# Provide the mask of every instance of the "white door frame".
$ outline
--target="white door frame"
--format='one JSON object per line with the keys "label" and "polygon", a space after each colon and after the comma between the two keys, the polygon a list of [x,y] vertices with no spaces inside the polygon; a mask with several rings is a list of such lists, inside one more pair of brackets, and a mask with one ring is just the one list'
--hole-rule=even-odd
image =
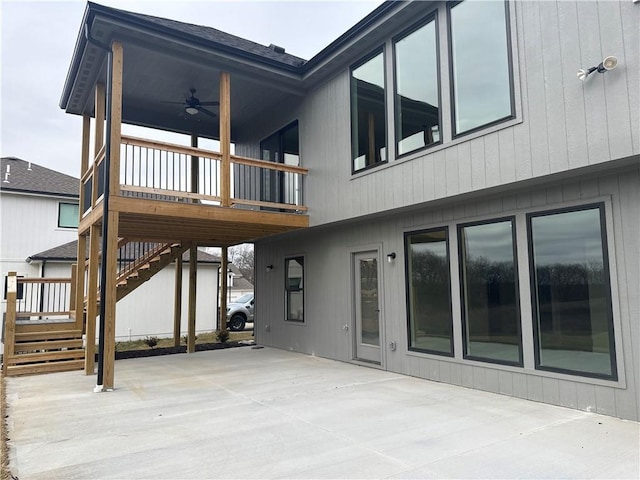
{"label": "white door frame", "polygon": [[[376,244],[374,245],[364,245],[350,250],[351,286],[352,311],[351,320],[351,345],[352,353],[351,357],[353,361],[370,366],[385,368],[385,334],[383,280],[383,265],[381,256],[382,244]],[[358,345],[360,333],[357,323],[357,305],[358,301],[357,294],[358,290],[356,282],[359,278],[359,273],[356,269],[356,264],[357,258],[362,255],[367,255],[377,260],[378,304],[379,313],[378,317],[379,325],[379,353],[378,358],[374,360],[363,358],[359,353]]]}

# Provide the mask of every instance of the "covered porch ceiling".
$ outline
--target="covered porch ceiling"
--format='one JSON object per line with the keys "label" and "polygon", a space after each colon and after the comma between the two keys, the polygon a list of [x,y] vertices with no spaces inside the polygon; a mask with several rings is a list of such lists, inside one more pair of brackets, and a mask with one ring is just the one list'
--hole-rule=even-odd
{"label": "covered porch ceiling", "polygon": [[107,84],[107,52],[87,39],[87,35],[107,47],[115,40],[122,43],[124,54],[122,95],[122,123],[217,139],[219,130],[219,113],[217,105],[204,106],[211,114],[201,111],[192,116],[185,111],[186,100],[191,97],[190,89],[196,89],[195,96],[201,102],[219,102],[219,77],[222,70],[231,74],[231,140],[236,143],[245,131],[249,131],[256,118],[266,115],[279,105],[297,102],[304,93],[299,66],[303,64],[303,60],[285,53],[274,47],[267,47],[208,28],[126,12],[89,3],[85,15],[60,103],[67,113],[95,116],[95,84]]}

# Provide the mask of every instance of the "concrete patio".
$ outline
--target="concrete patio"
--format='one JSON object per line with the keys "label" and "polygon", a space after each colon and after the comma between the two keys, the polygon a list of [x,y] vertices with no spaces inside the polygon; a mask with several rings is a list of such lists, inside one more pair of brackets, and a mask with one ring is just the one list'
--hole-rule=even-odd
{"label": "concrete patio", "polygon": [[638,423],[447,385],[280,350],[243,348],[117,361],[115,392],[93,394],[95,378],[72,372],[26,377],[7,378],[8,421],[12,473],[22,480],[53,479],[226,478],[636,478],[640,476],[640,427]]}

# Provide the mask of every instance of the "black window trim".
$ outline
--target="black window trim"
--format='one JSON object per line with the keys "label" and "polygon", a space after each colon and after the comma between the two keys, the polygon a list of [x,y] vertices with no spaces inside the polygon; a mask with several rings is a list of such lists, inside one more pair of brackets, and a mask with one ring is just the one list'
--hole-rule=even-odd
{"label": "black window trim", "polygon": [[[451,289],[452,285],[450,257],[450,247],[449,226],[445,225],[443,226],[409,231],[404,233],[405,265],[406,309],[407,345],[409,351],[446,357],[455,358],[455,345],[453,319],[453,306]],[[448,292],[450,321],[450,353],[414,347],[411,344],[412,339],[411,334],[411,314],[410,291],[409,264],[410,260],[409,247],[409,238],[414,235],[433,232],[445,230],[445,240],[447,255],[447,270],[449,273],[449,285]]]}
{"label": "black window trim", "polygon": [[[597,202],[588,204],[531,212],[527,212],[526,217],[528,256],[532,317],[534,364],[536,370],[607,380],[619,381],[617,361],[617,352],[615,342],[615,319],[613,313],[613,300],[611,288],[611,279],[609,263],[609,255],[606,222],[606,207],[604,202]],[[539,349],[537,295],[531,220],[534,217],[541,217],[564,213],[575,212],[595,209],[596,207],[599,211],[604,272],[607,282],[606,290],[610,357],[612,375],[607,375],[540,365],[540,353]]]}
{"label": "black window trim", "polygon": [[[519,367],[524,367],[522,328],[522,317],[520,295],[516,227],[516,215],[501,217],[475,221],[466,223],[457,224],[458,261],[459,271],[460,299],[460,305],[462,330],[463,356],[464,359],[489,363]],[[467,353],[467,336],[464,279],[463,251],[462,230],[467,227],[505,222],[510,221],[512,225],[512,250],[514,265],[514,275],[516,295],[516,310],[518,319],[517,325],[519,342],[519,358],[518,362],[511,362],[471,355]]]}
{"label": "black window trim", "polygon": [[[438,10],[436,8],[430,13],[401,32],[392,38],[393,87],[393,95],[394,121],[393,136],[395,160],[399,160],[411,155],[424,151],[443,144],[443,136],[442,125],[443,121],[442,108],[442,93],[441,70],[440,43]],[[405,38],[433,21],[434,23],[435,33],[436,65],[436,75],[438,95],[438,103],[439,141],[401,154],[398,153],[399,149],[398,147],[399,143],[397,128],[398,123],[397,78],[396,49],[396,44]]]}
{"label": "black window trim", "polygon": [[515,89],[513,51],[510,10],[508,0],[504,0],[505,10],[505,21],[506,27],[505,31],[507,42],[507,53],[510,95],[510,100],[511,114],[465,131],[458,133],[456,130],[456,115],[454,87],[453,64],[453,56],[451,14],[451,10],[456,6],[465,0],[447,2],[447,27],[449,70],[450,119],[451,123],[451,134],[452,140],[472,134],[514,119],[516,118],[515,97]]}
{"label": "black window trim", "polygon": [[77,219],[78,225],[74,226],[65,226],[61,225],[61,215],[62,205],[70,205],[77,206],[79,211],[81,206],[77,203],[63,202],[58,202],[58,209],[57,228],[66,229],[75,229],[77,230],[79,226],[79,218]]}
{"label": "black window trim", "polygon": [[[284,321],[288,323],[300,325],[306,324],[306,306],[305,285],[306,268],[305,267],[305,255],[292,255],[284,257],[284,270],[285,310]],[[303,287],[295,290],[290,290],[288,284],[288,260],[302,259],[302,283]],[[302,320],[292,319],[288,319],[288,301],[288,295],[290,291],[302,291],[303,316]]]}
{"label": "black window trim", "polygon": [[[349,97],[350,113],[350,123],[351,155],[351,176],[357,175],[385,164],[389,163],[389,150],[388,139],[389,135],[387,95],[388,82],[386,64],[386,59],[387,53],[384,43],[363,57],[358,61],[350,66],[349,73],[349,87],[350,93]],[[353,71],[375,57],[382,52],[383,64],[384,86],[384,109],[385,127],[386,159],[382,161],[366,166],[362,169],[354,170],[354,160],[353,115]]]}

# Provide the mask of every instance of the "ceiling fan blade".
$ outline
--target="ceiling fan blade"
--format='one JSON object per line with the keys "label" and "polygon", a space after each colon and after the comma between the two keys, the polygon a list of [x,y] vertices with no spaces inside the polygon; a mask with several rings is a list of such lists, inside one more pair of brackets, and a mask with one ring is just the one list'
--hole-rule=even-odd
{"label": "ceiling fan blade", "polygon": [[167,104],[183,105],[186,103],[184,102],[165,101],[160,101],[160,103]]}
{"label": "ceiling fan blade", "polygon": [[214,118],[218,116],[214,113],[202,107],[199,107],[198,110],[203,113],[209,116]]}
{"label": "ceiling fan blade", "polygon": [[219,102],[217,101],[211,101],[207,102],[200,102],[199,105],[204,106],[218,106],[219,104]]}

